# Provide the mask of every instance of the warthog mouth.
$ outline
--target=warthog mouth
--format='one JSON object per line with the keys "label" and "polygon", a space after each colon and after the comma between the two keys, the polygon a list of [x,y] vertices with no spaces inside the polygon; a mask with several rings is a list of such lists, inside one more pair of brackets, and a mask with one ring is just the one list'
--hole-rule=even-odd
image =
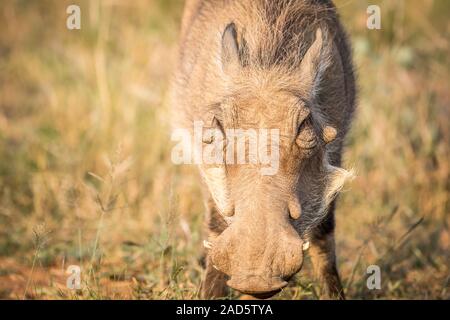
{"label": "warthog mouth", "polygon": [[232,276],[230,280],[227,281],[227,285],[232,288],[242,293],[251,295],[257,298],[266,299],[271,297],[279,292],[288,285],[288,282],[284,280],[279,277],[274,277],[268,278],[263,276],[255,275],[250,276]]}

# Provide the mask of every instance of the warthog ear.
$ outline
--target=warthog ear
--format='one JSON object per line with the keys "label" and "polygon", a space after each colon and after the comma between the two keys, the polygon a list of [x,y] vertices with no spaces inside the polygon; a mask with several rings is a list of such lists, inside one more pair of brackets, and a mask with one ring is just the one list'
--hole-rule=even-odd
{"label": "warthog ear", "polygon": [[234,23],[229,23],[225,29],[222,36],[222,52],[221,57],[222,67],[225,73],[229,74],[234,71],[238,70],[241,65],[240,61],[239,52],[239,48],[237,38],[237,33],[236,28]]}
{"label": "warthog ear", "polygon": [[315,40],[305,53],[300,65],[300,80],[303,87],[310,100],[314,101],[316,94],[320,90],[320,86],[323,75],[329,64],[329,52],[328,47],[325,42],[326,41],[321,28],[317,28],[315,36]]}

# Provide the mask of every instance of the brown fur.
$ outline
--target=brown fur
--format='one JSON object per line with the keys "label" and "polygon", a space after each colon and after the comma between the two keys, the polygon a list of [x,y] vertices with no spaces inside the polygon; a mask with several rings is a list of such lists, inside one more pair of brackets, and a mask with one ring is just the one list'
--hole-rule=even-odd
{"label": "brown fur", "polygon": [[[207,260],[207,268],[202,287],[203,298],[217,297],[224,294],[225,282],[243,292],[261,296],[272,294],[282,288],[290,277],[300,270],[303,259],[301,248],[305,241],[311,241],[311,251],[314,264],[329,296],[344,298],[335,264],[333,223],[334,207],[331,203],[350,174],[339,168],[344,138],[348,130],[355,106],[355,86],[349,46],[333,5],[329,1],[309,0],[192,0],[187,2],[182,23],[179,64],[175,75],[173,97],[175,128],[191,128],[193,121],[202,120],[206,123],[216,123],[221,129],[236,128],[276,128],[280,130],[280,172],[273,176],[261,176],[251,165],[219,165],[213,171],[200,164],[200,170],[214,201],[209,201],[209,229],[212,245]],[[234,215],[230,224],[225,215]]]}

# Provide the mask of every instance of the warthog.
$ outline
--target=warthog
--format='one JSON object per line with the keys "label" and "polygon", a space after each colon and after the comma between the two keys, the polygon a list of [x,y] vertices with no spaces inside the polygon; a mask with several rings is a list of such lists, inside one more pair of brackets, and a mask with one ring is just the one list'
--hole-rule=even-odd
{"label": "warthog", "polygon": [[[286,286],[290,278],[302,268],[304,250],[308,249],[315,272],[322,284],[323,295],[332,298],[345,298],[336,265],[334,231],[334,213],[336,196],[352,173],[341,168],[341,157],[344,138],[348,130],[355,107],[355,81],[349,44],[333,3],[323,0],[187,0],[182,23],[178,66],[174,77],[173,92],[174,128],[192,128],[194,123],[200,121],[223,135],[225,150],[232,143],[226,133],[230,129],[278,129],[279,139],[274,143],[279,151],[277,171],[270,175],[262,174],[258,163],[234,163],[198,164],[206,191],[208,240],[204,242],[206,249],[206,268],[201,291],[203,298],[224,297],[227,293],[227,285],[243,293],[262,298],[270,297]],[[215,141],[210,137],[202,137],[202,147]]]}

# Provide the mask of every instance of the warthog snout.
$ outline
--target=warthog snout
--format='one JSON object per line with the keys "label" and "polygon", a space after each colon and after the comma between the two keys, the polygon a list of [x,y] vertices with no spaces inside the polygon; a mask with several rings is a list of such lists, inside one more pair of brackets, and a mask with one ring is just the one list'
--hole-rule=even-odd
{"label": "warthog snout", "polygon": [[255,213],[237,214],[232,224],[218,237],[212,243],[210,251],[212,263],[216,268],[229,276],[228,286],[241,292],[259,297],[268,297],[278,292],[287,285],[287,281],[300,270],[303,263],[302,240],[291,224],[288,212],[280,214],[270,214],[266,213]]}

